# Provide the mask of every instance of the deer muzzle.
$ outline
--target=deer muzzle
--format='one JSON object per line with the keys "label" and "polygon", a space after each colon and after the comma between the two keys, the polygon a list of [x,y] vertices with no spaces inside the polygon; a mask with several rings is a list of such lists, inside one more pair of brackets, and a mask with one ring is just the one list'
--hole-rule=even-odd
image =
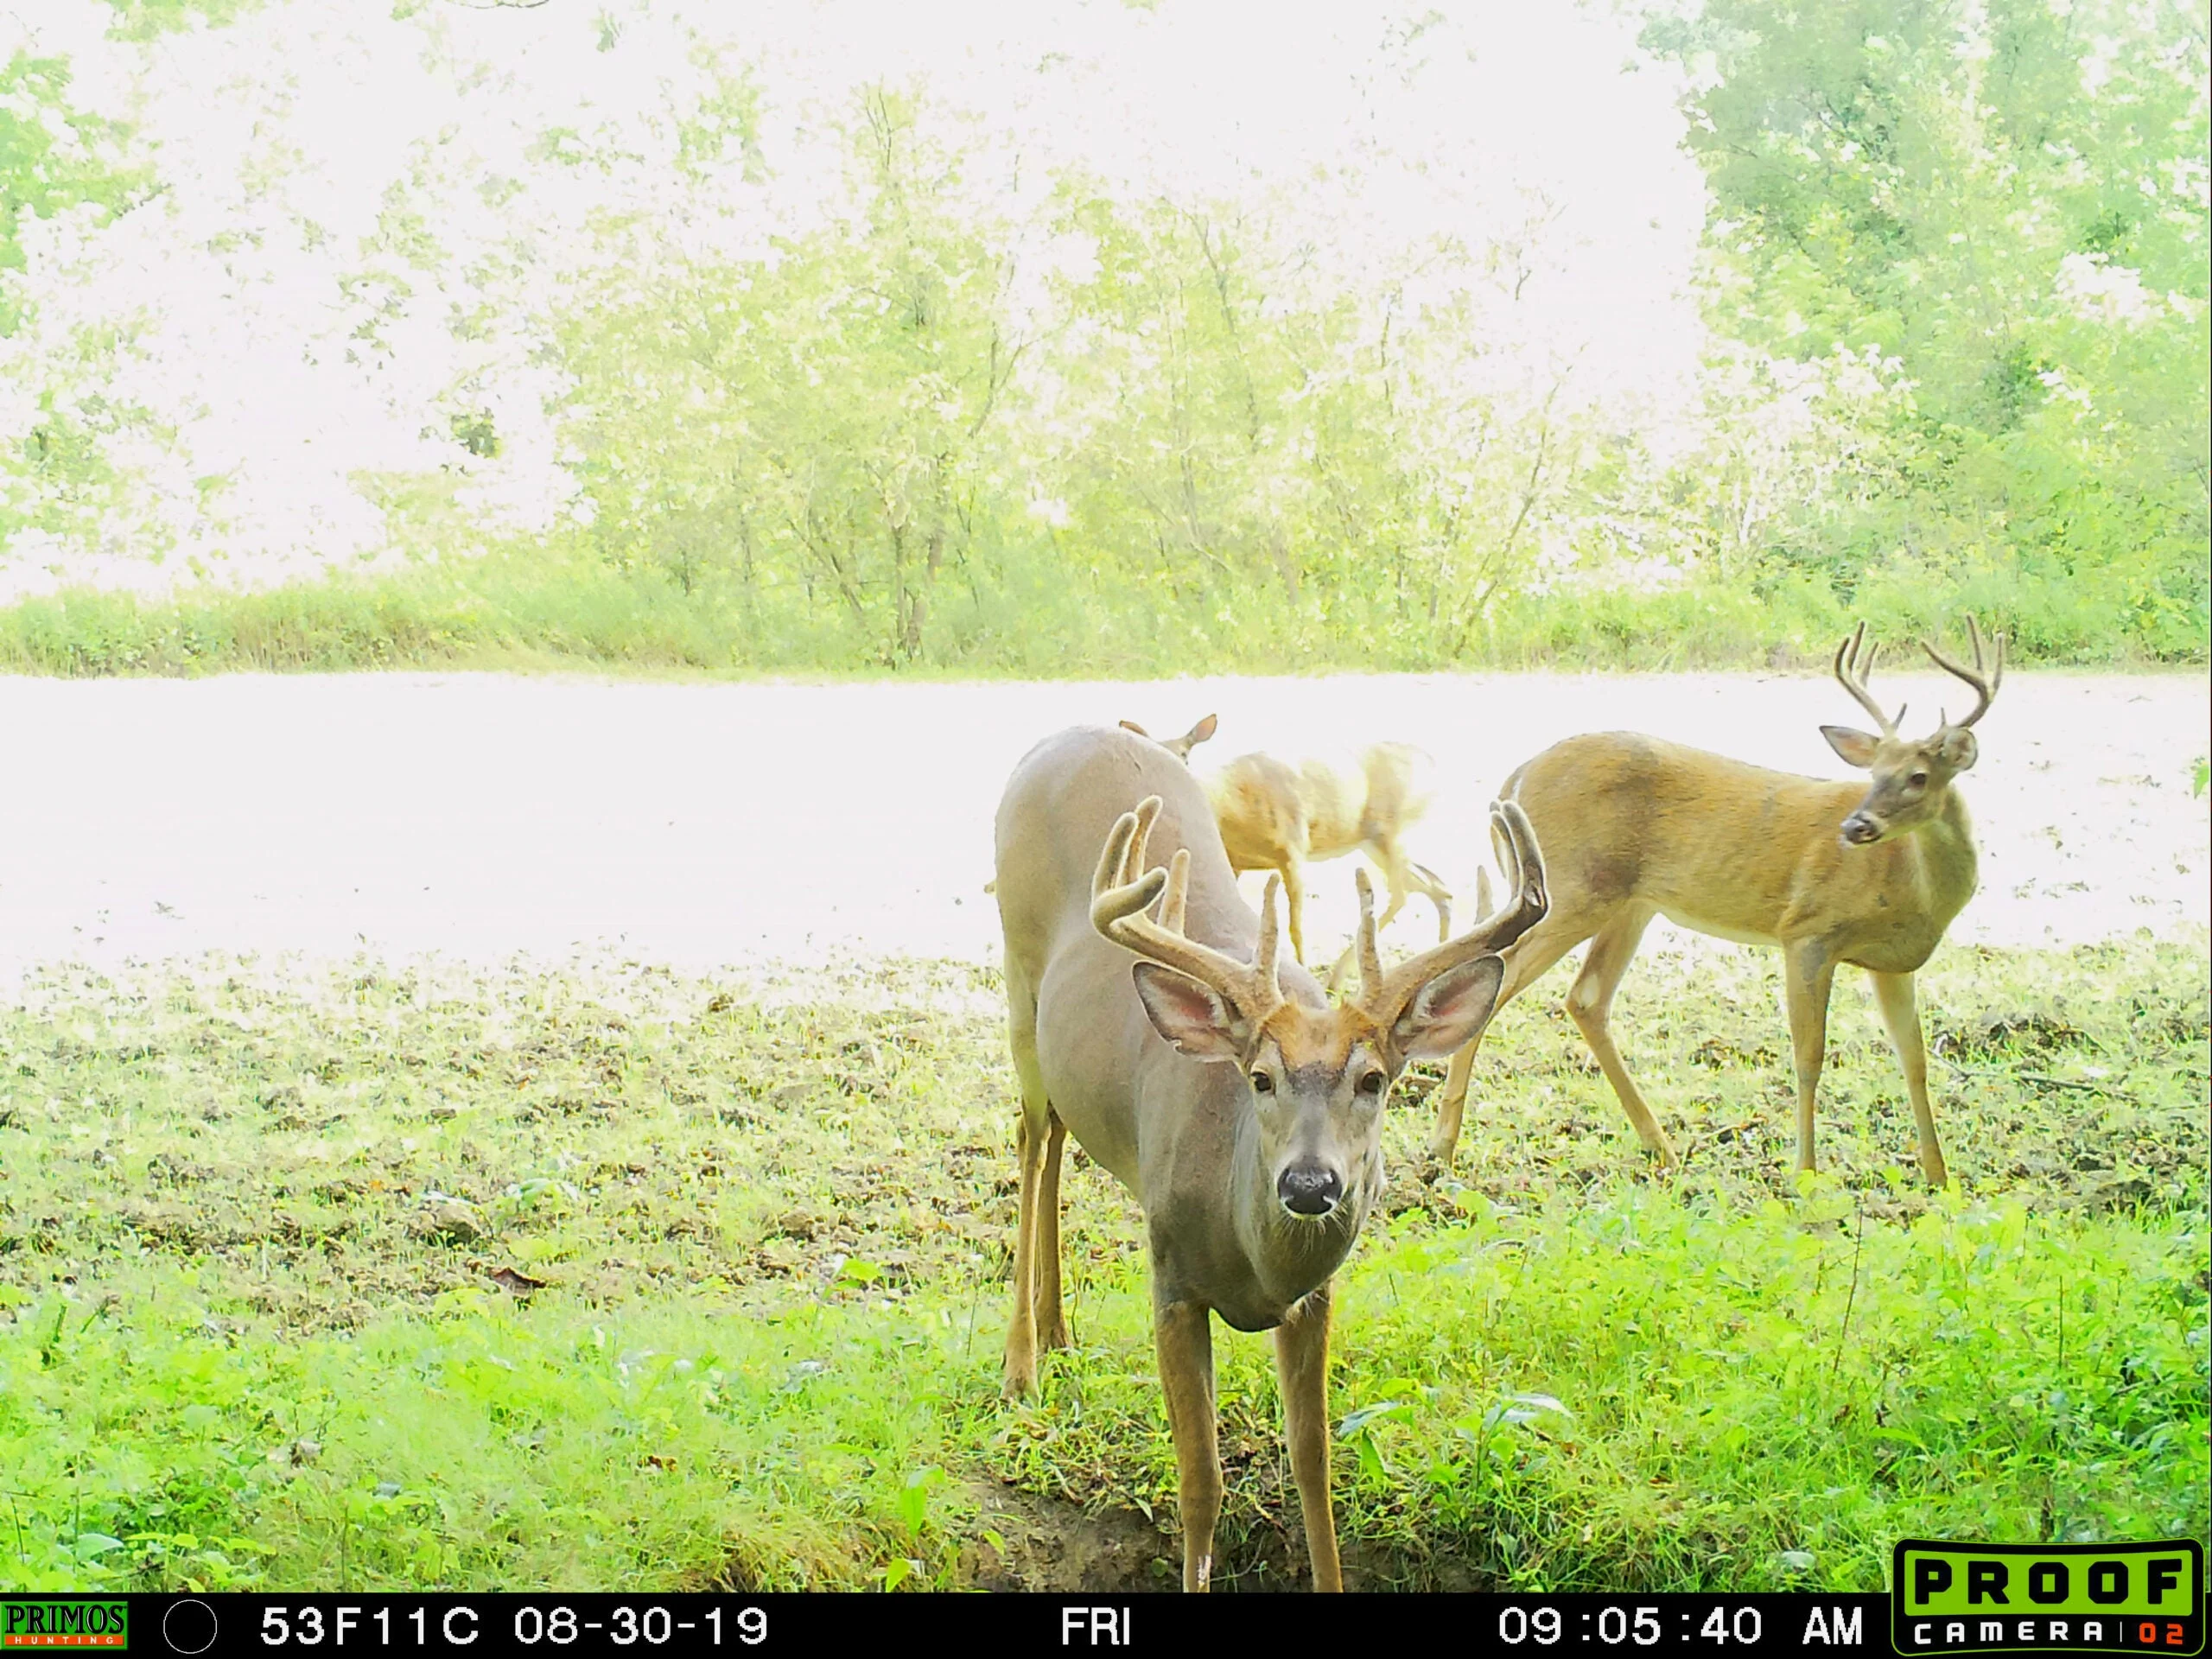
{"label": "deer muzzle", "polygon": [[1872,844],[1881,840],[1885,831],[1884,823],[1877,817],[1863,810],[1855,811],[1844,821],[1840,830],[1841,839],[1847,845],[1861,846]]}
{"label": "deer muzzle", "polygon": [[1318,1218],[1330,1214],[1343,1197],[1344,1182],[1338,1171],[1319,1163],[1295,1163],[1286,1168],[1278,1178],[1278,1198],[1288,1211],[1298,1216]]}

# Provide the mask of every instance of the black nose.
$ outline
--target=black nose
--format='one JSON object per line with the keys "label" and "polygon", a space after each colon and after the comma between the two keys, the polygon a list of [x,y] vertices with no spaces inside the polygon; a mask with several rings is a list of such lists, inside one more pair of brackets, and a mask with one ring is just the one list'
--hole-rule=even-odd
{"label": "black nose", "polygon": [[1335,1171],[1319,1165],[1297,1165],[1286,1169],[1278,1179],[1278,1192],[1282,1204],[1294,1213],[1311,1217],[1326,1216],[1336,1205],[1343,1192],[1342,1179]]}
{"label": "black nose", "polygon": [[1881,832],[1880,826],[1876,821],[1863,814],[1855,813],[1846,819],[1841,828],[1842,839],[1847,843],[1862,845],[1878,841]]}

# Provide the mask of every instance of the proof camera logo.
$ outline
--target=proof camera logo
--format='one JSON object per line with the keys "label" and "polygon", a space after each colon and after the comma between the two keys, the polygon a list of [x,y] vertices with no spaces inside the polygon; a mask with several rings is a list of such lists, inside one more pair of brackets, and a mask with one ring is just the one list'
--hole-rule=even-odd
{"label": "proof camera logo", "polygon": [[2196,1541],[2080,1545],[1985,1545],[1905,1541],[1896,1546],[1892,1600],[1892,1643],[1899,1654],[2096,1650],[2185,1656],[2201,1653],[2204,1643],[2205,1584],[2202,1548]]}

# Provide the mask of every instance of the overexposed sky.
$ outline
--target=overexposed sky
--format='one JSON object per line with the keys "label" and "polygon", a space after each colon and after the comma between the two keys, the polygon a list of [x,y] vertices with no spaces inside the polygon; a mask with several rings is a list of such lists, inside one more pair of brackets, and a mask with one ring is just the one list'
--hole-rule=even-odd
{"label": "overexposed sky", "polygon": [[[1376,289],[1447,242],[1528,273],[1498,329],[1497,351],[1575,359],[1580,396],[1670,403],[1684,388],[1702,338],[1686,289],[1704,208],[1701,178],[1682,149],[1672,73],[1637,60],[1632,24],[1606,7],[1522,3],[1270,5],[1169,0],[1147,11],[1109,0],[917,5],[852,0],[740,5],[734,0],[556,0],[526,10],[429,0],[405,20],[359,0],[276,0],[232,26],[133,45],[107,41],[100,0],[0,3],[0,47],[68,54],[85,103],[138,121],[166,188],[116,225],[72,219],[29,230],[37,325],[0,346],[0,424],[22,425],[38,385],[67,385],[75,332],[125,321],[138,340],[121,389],[174,434],[129,456],[180,544],[160,568],[128,537],[71,579],[161,582],[191,563],[228,579],[276,577],[315,560],[374,554],[384,535],[361,475],[432,470],[455,459],[445,435],[457,389],[497,414],[505,452],[471,480],[482,501],[526,524],[558,512],[570,492],[541,404],[557,387],[515,327],[457,340],[451,317],[484,301],[469,272],[480,254],[522,237],[552,283],[594,207],[663,207],[667,233],[742,243],[804,226],[835,187],[856,89],[876,80],[920,90],[973,151],[966,186],[1014,214],[1076,168],[1128,200],[1247,203],[1311,257],[1320,279]],[[765,181],[735,175],[709,216],[655,166],[712,53],[751,67],[760,93]],[[397,269],[364,245],[402,197],[428,218],[445,251],[435,270],[364,285],[363,269]],[[626,149],[636,160],[601,175],[542,162],[543,136],[562,127]],[[54,583],[53,559],[22,540],[0,563],[0,596]]]}

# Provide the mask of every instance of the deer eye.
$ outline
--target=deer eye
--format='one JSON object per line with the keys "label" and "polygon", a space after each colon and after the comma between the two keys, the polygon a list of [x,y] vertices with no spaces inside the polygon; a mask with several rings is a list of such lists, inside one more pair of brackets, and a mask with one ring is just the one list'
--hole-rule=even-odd
{"label": "deer eye", "polygon": [[1251,1073],[1251,1083],[1255,1094],[1272,1094],[1274,1087],[1271,1074],[1264,1071],[1256,1070]]}
{"label": "deer eye", "polygon": [[1908,779],[1909,785],[1915,787],[1924,786],[1928,781],[1928,774],[1924,772],[1914,772]]}
{"label": "deer eye", "polygon": [[1355,1085],[1357,1093],[1364,1096],[1379,1096],[1382,1092],[1387,1080],[1384,1073],[1379,1071],[1370,1071],[1361,1076]]}

